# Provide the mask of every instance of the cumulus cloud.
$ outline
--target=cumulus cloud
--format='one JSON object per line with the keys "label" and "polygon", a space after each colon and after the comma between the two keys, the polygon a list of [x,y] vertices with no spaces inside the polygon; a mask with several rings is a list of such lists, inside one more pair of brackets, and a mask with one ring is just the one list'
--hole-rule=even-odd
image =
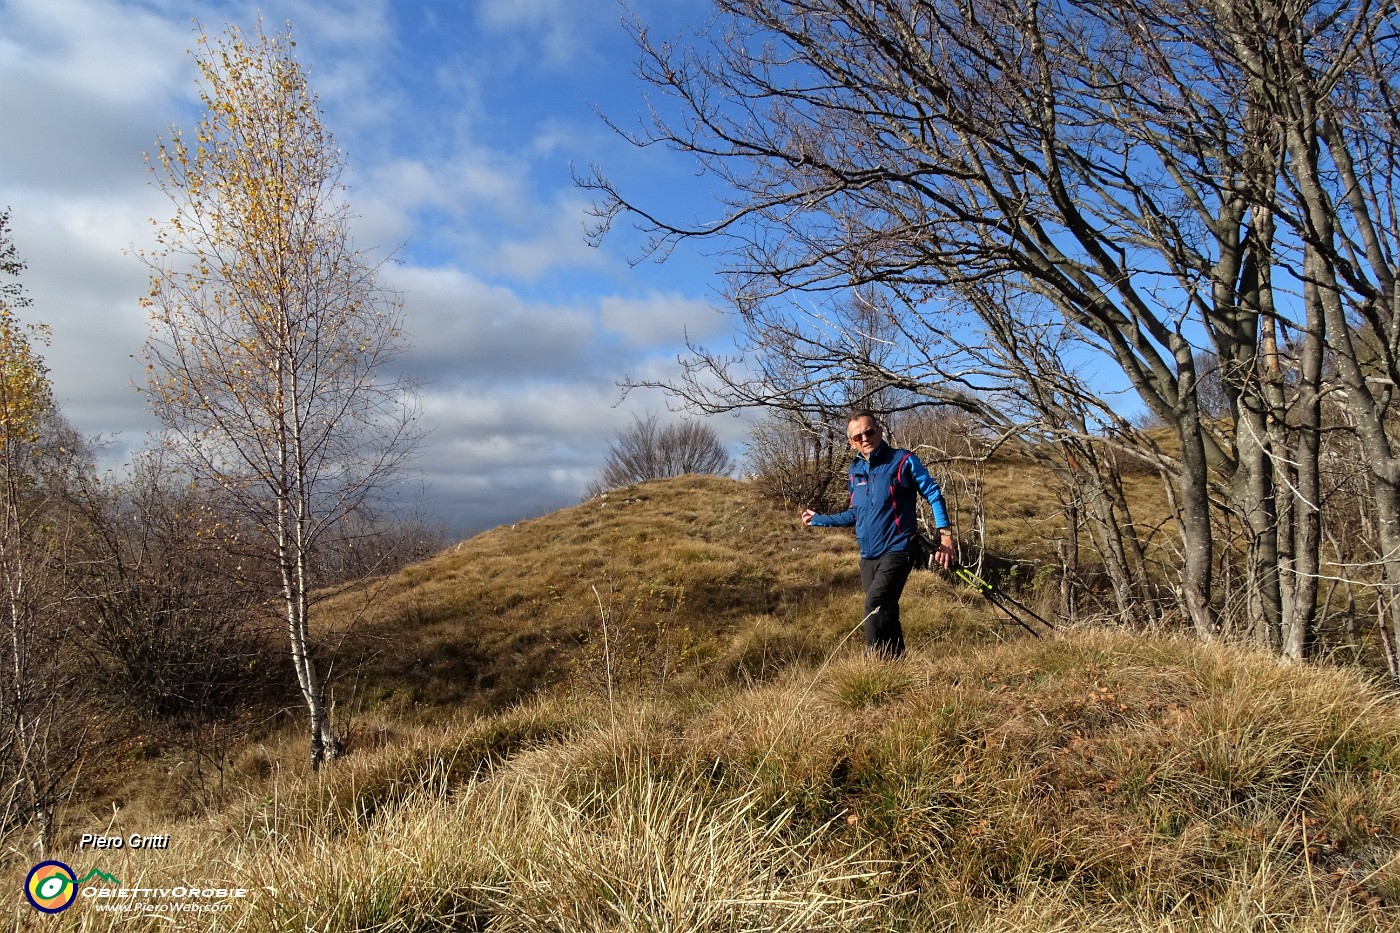
{"label": "cumulus cloud", "polygon": [[601,317],[603,326],[621,336],[627,343],[637,346],[676,346],[689,340],[703,340],[716,335],[728,326],[724,315],[709,302],[676,294],[653,291],[640,297],[608,296],[601,301]]}
{"label": "cumulus cloud", "polygon": [[425,422],[434,426],[434,434],[415,466],[435,493],[435,507],[456,528],[477,529],[536,515],[579,501],[588,483],[596,476],[610,442],[638,410],[638,400],[620,406],[617,388],[602,378],[590,382],[541,380],[521,384],[509,393],[482,393],[470,386],[427,391],[423,397]]}
{"label": "cumulus cloud", "polygon": [[555,378],[586,372],[593,368],[593,317],[579,308],[526,302],[512,289],[487,283],[461,270],[409,268],[394,271],[385,276],[386,283],[404,295],[407,339],[411,347],[402,364],[414,378],[426,384],[510,384],[545,375]]}
{"label": "cumulus cloud", "polygon": [[122,17],[115,4],[74,0],[10,2],[3,8],[4,28],[0,30],[0,110],[4,115],[4,132],[0,134],[0,162],[7,185],[75,192],[93,188],[140,184],[146,176],[142,153],[149,150],[164,121],[150,122],[153,115],[173,113],[173,101],[193,71],[183,51],[189,37],[154,15],[138,11]]}
{"label": "cumulus cloud", "polygon": [[492,265],[507,274],[528,280],[535,279],[547,272],[569,267],[578,268],[607,265],[608,259],[589,246],[585,237],[588,203],[584,198],[570,196],[561,198],[540,213],[540,221],[523,237],[506,239],[491,251]]}
{"label": "cumulus cloud", "polygon": [[[52,325],[52,343],[44,350],[63,411],[83,433],[120,437],[117,448],[135,448],[156,425],[141,396],[147,271],[131,252],[150,244],[150,220],[171,210],[151,185],[142,155],[174,126],[191,129],[199,118],[195,69],[189,55],[197,19],[212,36],[232,22],[247,32],[261,13],[269,34],[291,21],[299,58],[324,109],[325,123],[344,152],[356,243],[385,257],[380,283],[402,297],[409,348],[395,365],[423,385],[423,425],[430,433],[415,468],[428,492],[430,509],[461,534],[576,502],[601,465],[609,441],[638,413],[665,408],[664,398],[638,393],[621,402],[617,381],[630,371],[674,375],[675,344],[683,333],[709,340],[726,325],[703,299],[703,274],[683,267],[632,269],[614,243],[593,250],[583,240],[589,199],[572,186],[568,167],[626,153],[626,172],[645,185],[646,162],[600,126],[587,102],[613,94],[631,100],[627,38],[619,31],[617,5],[559,0],[486,0],[470,5],[359,0],[195,0],[0,0],[0,179],[20,255],[30,264],[22,282],[34,302],[30,318]],[[637,1],[669,15],[687,6],[677,0]],[[734,439],[732,418],[715,423],[726,441]]]}
{"label": "cumulus cloud", "polygon": [[165,93],[176,84],[176,77],[189,69],[182,51],[191,41],[187,25],[145,9],[101,0],[9,0],[4,7],[6,30],[0,44],[0,56],[6,68],[15,67],[30,74],[47,76],[69,89],[70,94],[109,103],[142,104],[152,96]]}

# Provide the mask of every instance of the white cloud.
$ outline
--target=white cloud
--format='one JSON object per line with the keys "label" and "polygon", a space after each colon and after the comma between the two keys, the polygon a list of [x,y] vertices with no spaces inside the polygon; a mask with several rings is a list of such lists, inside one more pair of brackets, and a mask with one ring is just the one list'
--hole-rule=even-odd
{"label": "white cloud", "polygon": [[590,383],[565,380],[521,383],[508,393],[484,393],[470,386],[428,391],[424,397],[424,420],[436,428],[423,457],[415,464],[439,493],[437,509],[456,527],[481,528],[532,516],[579,501],[588,482],[597,475],[609,442],[631,419],[631,407],[617,407],[618,390],[603,378]]}
{"label": "white cloud", "polygon": [[651,292],[641,297],[608,296],[601,301],[601,320],[606,328],[621,335],[628,344],[641,347],[662,345],[675,346],[689,339],[698,341],[714,336],[726,326],[725,316],[709,302],[684,297],[674,293]]}
{"label": "white cloud", "polygon": [[9,0],[2,9],[6,26],[0,44],[0,58],[7,73],[12,68],[33,76],[46,76],[71,94],[111,104],[141,104],[176,87],[192,68],[182,51],[193,42],[188,26],[143,9],[104,0]]}
{"label": "white cloud", "polygon": [[65,0],[52,2],[9,2],[0,11],[0,107],[5,129],[0,135],[0,163],[8,185],[55,187],[69,191],[137,184],[145,176],[142,156],[177,108],[179,99],[191,97],[193,68],[184,52],[190,35],[144,11],[121,11],[114,3]]}
{"label": "white cloud", "polygon": [[[281,30],[284,21],[290,20],[299,32],[303,27],[325,45],[337,51],[335,68],[349,75],[365,62],[354,58],[352,54],[384,45],[393,35],[389,0],[292,0],[276,13],[267,12],[264,17],[268,31]],[[259,6],[258,10],[267,10],[267,6]]]}
{"label": "white cloud", "polygon": [[[638,413],[665,408],[659,393],[635,393],[620,405],[616,381],[630,370],[674,376],[674,342],[686,328],[695,337],[715,336],[725,319],[686,294],[703,294],[705,276],[681,265],[633,270],[620,259],[618,239],[595,251],[583,240],[589,199],[572,186],[567,168],[624,154],[625,172],[641,186],[658,151],[632,152],[594,119],[586,102],[616,96],[631,101],[630,65],[613,0],[482,0],[471,5],[420,0],[0,0],[0,208],[12,207],[16,248],[30,266],[22,281],[34,303],[29,319],[51,324],[52,344],[44,352],[63,411],[85,434],[123,434],[113,449],[135,448],[156,424],[133,385],[144,381],[145,316],[137,303],[148,287],[146,269],[124,250],[150,243],[150,216],[167,217],[170,207],[150,185],[142,156],[174,125],[190,130],[199,117],[194,66],[186,50],[196,43],[195,18],[215,37],[230,23],[249,31],[260,13],[269,34],[291,21],[299,58],[325,111],[325,123],[344,152],[357,244],[372,250],[404,249],[381,270],[381,283],[403,295],[409,344],[399,369],[424,383],[423,425],[431,430],[419,466],[434,496],[430,507],[455,529],[472,530],[571,504],[598,470],[610,439]],[[678,0],[639,0],[668,16],[683,16]],[[718,419],[716,429],[728,433],[733,419]]]}
{"label": "white cloud", "polygon": [[68,417],[87,434],[147,430],[152,423],[133,387],[142,378],[143,366],[137,361],[145,335],[144,318],[137,301],[146,292],[147,276],[139,261],[122,250],[144,232],[143,225],[131,223],[149,208],[150,201],[68,197],[38,200],[28,192],[13,202],[12,228],[19,255],[29,266],[20,280],[33,304],[24,317],[50,326],[51,342],[44,350],[56,396]]}
{"label": "white cloud", "polygon": [[593,316],[577,307],[527,303],[511,289],[487,283],[459,269],[389,269],[384,282],[404,295],[408,339],[412,347],[403,366],[424,384],[512,384],[543,376],[561,378],[595,369]]}
{"label": "white cloud", "polygon": [[535,279],[548,272],[560,269],[598,267],[608,264],[608,258],[589,245],[586,236],[588,201],[575,196],[560,197],[550,210],[544,211],[528,236],[502,241],[491,254],[491,266],[526,281]]}
{"label": "white cloud", "polygon": [[477,10],[480,21],[487,28],[498,33],[522,35],[544,52],[539,64],[561,70],[573,63],[580,51],[581,29],[580,14],[590,12],[588,3],[580,3],[575,0],[479,0]]}

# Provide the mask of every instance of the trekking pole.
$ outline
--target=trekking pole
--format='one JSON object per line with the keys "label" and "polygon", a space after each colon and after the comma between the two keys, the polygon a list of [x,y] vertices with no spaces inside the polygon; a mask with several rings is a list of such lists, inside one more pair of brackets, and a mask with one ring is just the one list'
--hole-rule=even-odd
{"label": "trekking pole", "polygon": [[1014,606],[1052,631],[1054,626],[1028,607],[998,587],[985,580],[964,565],[958,564],[948,568],[956,578],[969,585],[1018,624],[1037,638],[1041,637],[1040,633],[1009,607]]}

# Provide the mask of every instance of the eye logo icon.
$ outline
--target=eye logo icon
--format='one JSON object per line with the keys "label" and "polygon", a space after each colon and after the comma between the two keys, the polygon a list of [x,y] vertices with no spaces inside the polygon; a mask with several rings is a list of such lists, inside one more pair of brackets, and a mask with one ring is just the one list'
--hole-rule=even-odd
{"label": "eye logo icon", "polygon": [[26,896],[33,908],[46,913],[58,913],[69,907],[77,897],[77,882],[73,870],[64,863],[56,861],[45,861],[35,866],[27,876],[25,890]]}

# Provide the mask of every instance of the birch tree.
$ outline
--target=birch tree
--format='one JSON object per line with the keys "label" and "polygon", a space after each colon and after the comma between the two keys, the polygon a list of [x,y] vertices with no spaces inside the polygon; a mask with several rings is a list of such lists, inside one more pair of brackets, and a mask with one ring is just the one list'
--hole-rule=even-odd
{"label": "birch tree", "polygon": [[203,118],[190,134],[174,128],[151,161],[157,185],[172,201],[173,213],[156,223],[159,248],[143,257],[151,271],[147,357],[149,399],[189,472],[235,503],[261,543],[261,555],[275,567],[293,666],[309,718],[311,767],[340,756],[345,749],[333,726],[325,654],[311,621],[315,554],[390,481],[416,444],[416,404],[410,386],[385,377],[385,367],[403,347],[398,299],[379,288],[376,264],[351,244],[341,156],[324,124],[306,73],[296,60],[291,32],[268,36],[260,25],[248,36],[231,27],[221,39],[201,35],[194,56],[202,81]]}

